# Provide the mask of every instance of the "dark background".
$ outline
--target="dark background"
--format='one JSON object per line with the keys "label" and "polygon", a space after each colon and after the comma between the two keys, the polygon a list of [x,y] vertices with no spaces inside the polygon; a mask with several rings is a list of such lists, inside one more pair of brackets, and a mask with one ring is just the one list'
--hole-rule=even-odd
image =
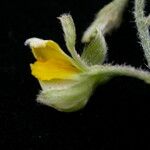
{"label": "dark background", "polygon": [[[121,150],[125,149],[132,150],[139,148],[142,149],[150,149],[150,137],[150,107],[149,103],[150,97],[150,86],[139,80],[127,77],[116,77],[104,85],[99,86],[94,93],[86,107],[78,112],[70,113],[65,113],[59,112],[49,107],[38,104],[35,100],[40,87],[37,80],[30,74],[29,64],[35,60],[29,48],[24,46],[24,41],[31,37],[36,37],[46,39],[51,39],[59,43],[63,49],[66,49],[63,38],[62,30],[59,22],[56,18],[61,14],[70,12],[74,19],[77,29],[78,38],[77,45],[78,52],[81,52],[83,45],[79,42],[84,31],[93,19],[95,13],[111,0],[62,0],[34,1],[2,1],[0,7],[0,22],[1,26],[0,47],[0,72],[1,76],[0,103],[0,149],[6,149],[13,150],[19,148],[22,150],[36,150],[40,149],[59,150],[77,150],[81,149],[98,150],[112,150],[110,149]],[[109,49],[107,62],[115,64],[130,64],[136,67],[140,67],[147,69],[141,46],[139,45],[137,37],[137,32],[132,11],[133,11],[133,1],[131,0],[125,13],[123,22],[120,28],[111,35],[106,37]]]}

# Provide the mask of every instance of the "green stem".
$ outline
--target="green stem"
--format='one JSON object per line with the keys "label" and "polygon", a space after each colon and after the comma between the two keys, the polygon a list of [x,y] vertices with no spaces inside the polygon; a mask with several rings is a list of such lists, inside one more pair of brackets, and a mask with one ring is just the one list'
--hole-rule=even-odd
{"label": "green stem", "polygon": [[139,69],[135,69],[134,67],[128,66],[124,66],[114,65],[116,66],[108,65],[103,65],[99,66],[94,66],[90,69],[93,70],[88,74],[93,75],[97,77],[100,79],[100,83],[101,81],[101,77],[104,76],[104,77],[108,77],[108,79],[113,77],[116,76],[127,76],[136,78],[144,81],[149,84],[150,84],[150,73],[148,71],[144,71]]}
{"label": "green stem", "polygon": [[150,21],[150,17],[146,18],[144,14],[145,3],[144,5],[145,0],[135,0],[135,19],[137,27],[139,33],[139,37],[141,41],[142,46],[144,50],[145,56],[147,60],[148,64],[149,67],[150,65],[150,42],[149,29]]}

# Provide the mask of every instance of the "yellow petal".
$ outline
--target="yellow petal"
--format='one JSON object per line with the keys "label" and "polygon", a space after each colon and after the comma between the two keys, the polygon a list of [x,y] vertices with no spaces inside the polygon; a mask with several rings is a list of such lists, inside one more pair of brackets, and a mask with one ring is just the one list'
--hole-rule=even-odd
{"label": "yellow petal", "polygon": [[37,39],[33,38],[35,39],[30,39],[26,41],[26,44],[29,44],[35,57],[38,60],[33,64],[31,64],[31,69],[33,77],[34,76],[40,80],[44,80],[61,79],[71,79],[80,72],[81,72],[75,65],[74,61],[62,51],[58,44],[54,42],[49,40],[45,40]]}
{"label": "yellow petal", "polygon": [[69,62],[65,62],[60,60],[52,59],[50,60],[49,60],[45,62],[36,61],[34,64],[31,64],[32,75],[33,75],[40,80],[44,80],[61,79],[72,79],[74,76],[75,75],[79,73],[79,70]]}
{"label": "yellow petal", "polygon": [[44,40],[36,38],[30,38],[32,39],[28,39],[25,43],[25,45],[29,45],[31,47],[32,51],[33,54],[36,59],[40,61],[46,61],[52,58],[65,60],[72,61],[72,59],[67,55],[63,52],[57,43],[51,40]]}

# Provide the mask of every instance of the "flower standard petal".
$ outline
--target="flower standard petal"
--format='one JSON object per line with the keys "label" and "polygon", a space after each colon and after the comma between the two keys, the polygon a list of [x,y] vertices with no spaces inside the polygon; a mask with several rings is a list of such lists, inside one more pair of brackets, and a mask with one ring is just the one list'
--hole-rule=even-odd
{"label": "flower standard petal", "polygon": [[58,44],[53,41],[49,40],[43,40],[35,38],[31,38],[24,43],[28,45],[31,47],[33,55],[34,55],[37,60],[34,64],[31,64],[32,75],[33,75],[40,80],[62,79],[69,79],[74,78],[72,77],[82,71],[76,67],[74,60],[73,60],[67,55],[62,51]]}
{"label": "flower standard petal", "polygon": [[68,60],[73,60],[70,57],[63,52],[57,43],[51,40],[44,40],[36,38],[31,38],[27,40],[26,39],[25,45],[29,45],[32,50],[32,52],[35,58],[40,61],[47,61],[47,60],[52,58]]}

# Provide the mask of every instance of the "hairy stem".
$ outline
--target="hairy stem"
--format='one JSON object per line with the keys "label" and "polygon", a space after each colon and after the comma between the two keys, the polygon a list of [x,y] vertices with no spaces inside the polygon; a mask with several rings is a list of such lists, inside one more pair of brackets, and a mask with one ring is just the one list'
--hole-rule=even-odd
{"label": "hairy stem", "polygon": [[150,41],[149,30],[150,20],[150,16],[146,17],[145,16],[144,12],[145,4],[145,0],[135,0],[135,19],[137,27],[139,33],[139,37],[141,41],[142,46],[144,50],[144,53],[148,63],[148,66],[150,66]]}
{"label": "hairy stem", "polygon": [[107,77],[107,76],[111,78],[111,77],[118,76],[127,76],[136,78],[142,80],[147,83],[150,84],[150,73],[148,71],[144,71],[139,69],[135,69],[134,67],[128,66],[124,66],[114,65],[116,66],[108,65],[103,65],[99,66],[93,66],[91,70],[94,70],[89,74],[92,74],[100,78],[102,77],[100,76],[104,76],[103,75]]}

